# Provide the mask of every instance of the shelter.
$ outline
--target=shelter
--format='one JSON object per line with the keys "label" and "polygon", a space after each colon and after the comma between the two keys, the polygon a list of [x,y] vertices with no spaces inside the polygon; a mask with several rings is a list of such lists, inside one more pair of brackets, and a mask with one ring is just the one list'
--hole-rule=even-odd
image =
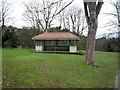
{"label": "shelter", "polygon": [[32,37],[32,40],[36,41],[35,42],[35,47],[36,51],[42,51],[40,52],[47,51],[62,51],[73,52],[77,52],[77,45],[79,38],[79,37],[69,32],[45,32],[47,33],[40,34],[36,36]]}

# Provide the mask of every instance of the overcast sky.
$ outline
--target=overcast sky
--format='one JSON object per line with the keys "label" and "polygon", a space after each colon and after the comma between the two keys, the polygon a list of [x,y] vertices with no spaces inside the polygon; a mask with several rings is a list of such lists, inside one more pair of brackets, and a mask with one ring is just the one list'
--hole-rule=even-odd
{"label": "overcast sky", "polygon": [[[7,24],[12,25],[16,27],[20,28],[24,26],[30,26],[22,19],[24,18],[23,15],[25,11],[25,6],[24,8],[23,2],[28,3],[32,0],[7,0],[10,4],[11,2],[11,11],[10,16],[13,17],[13,21],[11,20],[12,21]],[[97,32],[97,36],[99,36],[104,33],[108,33],[111,31],[108,31],[108,29],[104,27],[106,23],[113,19],[116,19],[113,17],[108,15],[102,14],[104,13],[108,13],[115,12],[115,8],[109,3],[107,2],[111,0],[104,0],[104,3],[101,10],[100,14],[98,18],[98,23],[99,27]],[[70,5],[75,5],[79,6],[83,8],[83,0],[74,0],[74,2]],[[117,0],[113,0],[115,1]]]}

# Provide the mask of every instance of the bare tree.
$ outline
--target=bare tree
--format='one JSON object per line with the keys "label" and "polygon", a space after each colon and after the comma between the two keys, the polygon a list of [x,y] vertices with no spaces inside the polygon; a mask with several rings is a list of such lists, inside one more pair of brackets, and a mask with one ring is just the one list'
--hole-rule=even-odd
{"label": "bare tree", "polygon": [[70,14],[68,15],[70,18],[71,24],[72,32],[77,33],[80,37],[83,33],[83,30],[85,30],[87,26],[85,23],[85,17],[83,13],[83,10],[81,8],[75,6],[71,7],[71,8],[68,13]]}
{"label": "bare tree", "polygon": [[5,25],[5,23],[8,19],[9,15],[8,13],[10,8],[9,9],[10,5],[7,1],[6,3],[6,0],[2,0],[1,3],[1,7],[0,16],[0,20],[2,28],[2,31]]}
{"label": "bare tree", "polygon": [[105,13],[105,14],[114,16],[117,20],[117,22],[112,20],[112,21],[109,22],[108,25],[116,25],[114,26],[118,25],[116,26],[120,27],[120,0],[116,0],[116,2],[111,1],[110,3],[114,6],[115,10],[115,12],[109,13]]}
{"label": "bare tree", "polygon": [[93,2],[89,2],[86,0],[84,0],[84,8],[86,19],[88,26],[88,34],[87,38],[86,53],[86,64],[88,65],[95,66],[94,58],[94,54],[95,42],[95,38],[98,26],[98,20],[97,19],[101,9],[103,2],[103,0],[94,0]]}
{"label": "bare tree", "polygon": [[85,23],[85,17],[82,9],[76,6],[72,6],[68,8],[66,9],[68,10],[66,10],[61,13],[60,14],[59,19],[60,25],[62,28],[66,28],[70,30],[75,33],[77,33],[77,35],[81,36],[82,35],[84,30],[86,29],[87,25]]}
{"label": "bare tree", "polygon": [[66,15],[66,11],[62,11],[57,18],[58,18],[60,25],[58,25],[64,29],[70,29],[70,26],[69,15]]}
{"label": "bare tree", "polygon": [[116,7],[118,20],[118,26],[120,30],[120,0],[117,0]]}
{"label": "bare tree", "polygon": [[0,27],[2,24],[2,3],[0,1],[0,9],[1,7],[0,12]]}
{"label": "bare tree", "polygon": [[65,23],[65,19],[64,21],[65,14],[64,16],[65,12],[66,11],[62,11],[58,16],[58,20],[60,25],[58,26],[62,27],[63,24],[63,28],[66,28]]}
{"label": "bare tree", "polygon": [[25,4],[26,10],[27,8],[26,15],[28,17],[26,17],[31,23],[35,28],[37,25],[37,29],[39,26],[39,30],[40,28],[45,32],[47,32],[48,28],[49,30],[52,25],[52,23],[56,16],[60,13],[74,1],[75,0],[71,0],[71,1],[67,3],[68,2],[63,2],[63,0],[51,0],[53,1],[47,0],[43,0],[40,2],[36,1],[32,1],[29,5],[27,4]]}
{"label": "bare tree", "polygon": [[116,17],[118,22],[118,26],[120,27],[120,0],[115,1],[117,2],[111,2],[111,4],[115,7],[116,11],[116,13],[110,13],[108,14],[112,15]]}

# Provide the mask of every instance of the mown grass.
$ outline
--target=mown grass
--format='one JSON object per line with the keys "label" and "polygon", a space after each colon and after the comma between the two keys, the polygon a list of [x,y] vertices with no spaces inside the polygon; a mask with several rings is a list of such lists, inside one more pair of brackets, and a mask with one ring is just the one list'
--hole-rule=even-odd
{"label": "mown grass", "polygon": [[72,88],[112,88],[114,85],[115,77],[117,73],[118,69],[118,53],[108,52],[95,52],[95,60],[96,64],[100,66],[99,68],[88,66],[84,64],[85,60],[85,55],[76,55],[58,54],[38,53],[36,53],[30,52],[30,49],[3,49],[3,58],[2,56],[3,62],[3,74],[2,72],[3,78],[3,88]]}

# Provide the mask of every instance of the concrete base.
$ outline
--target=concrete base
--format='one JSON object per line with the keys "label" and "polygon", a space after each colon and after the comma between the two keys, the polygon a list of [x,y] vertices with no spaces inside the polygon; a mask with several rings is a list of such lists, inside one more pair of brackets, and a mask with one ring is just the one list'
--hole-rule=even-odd
{"label": "concrete base", "polygon": [[36,51],[43,51],[43,47],[41,46],[37,46],[35,47]]}
{"label": "concrete base", "polygon": [[69,48],[70,52],[77,52],[77,46],[70,46],[70,48],[69,46],[70,50]]}

